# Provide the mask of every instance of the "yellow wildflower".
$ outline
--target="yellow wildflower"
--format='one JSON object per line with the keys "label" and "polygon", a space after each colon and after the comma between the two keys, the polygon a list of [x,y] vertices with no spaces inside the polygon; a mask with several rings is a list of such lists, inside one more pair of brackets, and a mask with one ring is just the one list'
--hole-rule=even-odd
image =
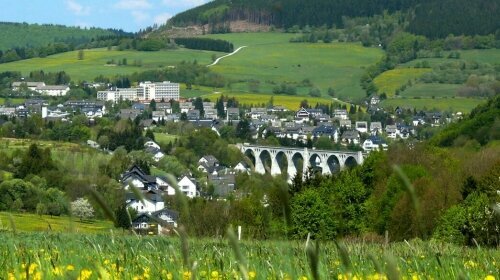
{"label": "yellow wildflower", "polygon": [[483,279],[486,280],[495,280],[495,277],[492,275],[488,275]]}
{"label": "yellow wildflower", "polygon": [[52,273],[56,276],[62,276],[64,274],[63,270],[59,267],[55,267],[52,271]]}
{"label": "yellow wildflower", "polygon": [[66,270],[69,271],[73,271],[75,268],[73,265],[69,264],[66,266]]}
{"label": "yellow wildflower", "polygon": [[90,278],[92,274],[92,271],[91,271],[87,269],[83,269],[80,273],[79,277],[76,279],[81,280],[86,280]]}
{"label": "yellow wildflower", "polygon": [[254,271],[249,271],[248,273],[249,279],[255,279],[256,277],[256,272]]}
{"label": "yellow wildflower", "polygon": [[464,266],[466,269],[473,268],[477,267],[477,263],[473,262],[475,261],[470,260],[466,262],[465,261]]}
{"label": "yellow wildflower", "polygon": [[183,274],[183,279],[187,280],[191,278],[191,272],[189,271],[185,271]]}

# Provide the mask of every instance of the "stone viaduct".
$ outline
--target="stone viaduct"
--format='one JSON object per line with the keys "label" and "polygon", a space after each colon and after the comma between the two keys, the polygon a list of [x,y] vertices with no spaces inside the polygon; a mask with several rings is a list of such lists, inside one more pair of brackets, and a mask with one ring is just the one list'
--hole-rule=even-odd
{"label": "stone viaduct", "polygon": [[301,170],[304,175],[310,167],[319,170],[325,175],[337,172],[347,167],[363,164],[364,154],[360,152],[320,150],[304,148],[274,147],[268,146],[258,146],[246,144],[239,144],[237,145],[241,152],[251,159],[254,165],[254,171],[261,174],[268,172],[273,176],[280,175],[286,172],[290,181],[297,174],[297,170]]}

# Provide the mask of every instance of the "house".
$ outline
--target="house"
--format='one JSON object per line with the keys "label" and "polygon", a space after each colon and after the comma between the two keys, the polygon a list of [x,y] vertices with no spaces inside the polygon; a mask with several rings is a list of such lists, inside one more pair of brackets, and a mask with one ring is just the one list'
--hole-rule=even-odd
{"label": "house", "polygon": [[417,126],[421,125],[425,125],[425,123],[426,123],[424,118],[420,116],[414,116],[412,120],[412,125],[416,127]]}
{"label": "house", "polygon": [[282,106],[273,106],[273,107],[266,109],[269,111],[267,112],[274,113],[282,112],[286,112],[289,110],[286,107]]}
{"label": "house", "polygon": [[127,119],[134,120],[141,114],[140,110],[132,109],[121,109],[120,112],[119,117],[122,119]]}
{"label": "house", "polygon": [[348,119],[344,120],[341,119],[339,122],[339,126],[342,127],[349,129],[353,128],[352,127],[352,123],[351,120]]}
{"label": "house", "polygon": [[296,112],[295,117],[299,119],[308,119],[310,118],[310,114],[307,109],[306,109],[302,107],[299,111]]}
{"label": "house", "polygon": [[144,112],[142,111],[146,110],[146,105],[142,103],[135,103],[132,105],[132,109],[137,110],[141,112]]}
{"label": "house", "polygon": [[228,195],[234,191],[235,187],[235,174],[231,172],[220,172],[215,174],[209,175],[209,181],[212,185],[214,188],[213,195],[220,197],[224,197]]}
{"label": "house", "polygon": [[11,86],[13,91],[18,91],[24,86],[28,89],[32,91],[35,91],[38,87],[42,87],[47,85],[43,82],[13,82]]}
{"label": "house", "polygon": [[382,127],[382,123],[380,122],[371,122],[370,125],[370,133],[373,135],[377,135],[382,132],[383,128]]}
{"label": "house", "polygon": [[158,122],[166,120],[166,115],[165,111],[153,111],[152,114],[152,118],[155,122],[159,123]]}
{"label": "house", "polygon": [[334,118],[341,120],[347,120],[348,118],[348,113],[346,109],[335,109],[333,114]]}
{"label": "house", "polygon": [[157,235],[166,234],[170,234],[172,228],[176,228],[178,219],[179,216],[177,212],[167,209],[163,209],[152,213],[142,213],[140,214],[132,220],[132,226],[135,232],[141,234],[159,234]]}
{"label": "house", "polygon": [[16,110],[15,108],[0,108],[0,116],[6,116],[10,118],[11,117],[15,116]]}
{"label": "house", "polygon": [[377,95],[373,95],[370,99],[370,105],[378,105],[380,102],[381,101],[379,96]]}
{"label": "house", "polygon": [[382,149],[383,150],[387,150],[388,145],[386,143],[381,137],[371,135],[373,136],[371,136],[363,142],[362,147],[365,151],[369,152],[370,151],[378,150]]}
{"label": "house", "polygon": [[138,198],[134,193],[126,193],[126,204],[128,208],[134,209],[139,213],[151,213],[163,209],[165,205],[162,196],[156,191],[151,190],[144,193],[142,198]]}
{"label": "house", "polygon": [[219,162],[217,158],[212,155],[206,155],[202,157],[201,157],[198,162],[200,164],[205,164],[207,166],[218,166],[219,164]]}
{"label": "house", "polygon": [[201,115],[200,112],[200,110],[196,109],[192,109],[187,112],[187,119],[190,120],[199,120]]}
{"label": "house", "polygon": [[216,119],[218,118],[217,111],[216,109],[204,109],[204,118],[207,119],[211,120]]}
{"label": "house", "polygon": [[242,172],[249,173],[251,171],[251,167],[244,161],[241,161],[232,169],[236,172]]}
{"label": "house", "polygon": [[198,193],[196,184],[194,179],[187,176],[183,176],[179,181],[178,184],[180,191],[186,195],[187,197],[192,198],[196,197],[200,193]]}
{"label": "house", "polygon": [[172,112],[172,110],[171,103],[167,102],[160,102],[156,104],[156,110],[165,112],[167,114],[171,114]]}
{"label": "house", "polygon": [[162,150],[152,147],[147,147],[145,151],[150,154],[152,155],[153,159],[155,162],[159,162],[164,156],[165,158],[165,154],[160,151]]}
{"label": "house", "polygon": [[134,165],[127,171],[122,175],[120,181],[126,190],[128,190],[130,186],[135,187],[141,190],[157,190],[158,188],[157,177],[146,174],[141,168],[136,165]]}
{"label": "house", "polygon": [[152,141],[147,141],[144,145],[144,147],[151,147],[156,149],[160,149],[160,147],[156,142]]}
{"label": "house", "polygon": [[155,123],[153,119],[144,119],[146,120],[141,120],[139,124],[140,128],[141,126],[144,130],[148,130],[147,129],[155,127]]}
{"label": "house", "polygon": [[215,103],[213,102],[203,102],[203,108],[205,111],[210,109],[214,109],[215,107]]}
{"label": "house", "polygon": [[313,129],[312,134],[312,135],[314,138],[318,138],[322,136],[326,136],[333,140],[334,142],[338,141],[338,131],[336,127],[331,125],[321,125]]}
{"label": "house", "polygon": [[195,106],[191,103],[193,102],[183,102],[179,104],[180,109],[181,113],[187,113],[191,110],[195,109]]}
{"label": "house", "polygon": [[256,120],[261,118],[261,116],[267,114],[267,110],[264,108],[251,108],[250,115],[249,113],[250,118]]}
{"label": "house", "polygon": [[360,136],[358,131],[356,130],[348,130],[344,132],[341,137],[342,142],[346,144],[352,144],[356,145],[360,143]]}
{"label": "house", "polygon": [[239,120],[240,116],[240,112],[239,108],[227,108],[227,109],[226,115],[227,121],[232,120]]}
{"label": "house", "polygon": [[395,125],[387,125],[385,130],[386,130],[387,137],[392,139],[396,139],[397,135],[397,126]]}
{"label": "house", "polygon": [[368,126],[367,122],[361,121],[357,121],[355,124],[355,129],[361,133],[367,133],[368,131]]}
{"label": "house", "polygon": [[46,85],[44,86],[39,86],[34,90],[37,92],[43,95],[52,96],[65,96],[68,92],[70,89],[70,87],[66,85]]}

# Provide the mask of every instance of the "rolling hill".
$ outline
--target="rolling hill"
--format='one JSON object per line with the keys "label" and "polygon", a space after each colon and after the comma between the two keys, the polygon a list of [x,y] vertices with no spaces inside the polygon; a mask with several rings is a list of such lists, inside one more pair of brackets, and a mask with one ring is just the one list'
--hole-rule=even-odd
{"label": "rolling hill", "polygon": [[86,29],[78,27],[71,27],[59,25],[53,25],[45,24],[41,25],[37,24],[18,23],[0,22],[0,50],[4,50],[12,48],[23,47],[40,47],[55,43],[64,43],[78,45],[103,36],[114,36],[120,34],[125,34],[123,31],[97,28],[92,28]]}

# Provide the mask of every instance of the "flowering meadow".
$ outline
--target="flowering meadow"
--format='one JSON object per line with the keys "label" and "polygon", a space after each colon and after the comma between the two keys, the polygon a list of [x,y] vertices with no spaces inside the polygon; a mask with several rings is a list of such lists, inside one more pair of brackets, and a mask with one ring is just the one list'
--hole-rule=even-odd
{"label": "flowering meadow", "polygon": [[264,279],[450,279],[500,279],[500,250],[481,248],[465,248],[439,243],[416,241],[389,244],[347,243],[310,243],[294,241],[251,241],[231,242],[227,239],[183,239],[175,236],[165,237],[124,236],[111,233],[106,234],[19,233],[5,232],[0,235],[0,279]]}

